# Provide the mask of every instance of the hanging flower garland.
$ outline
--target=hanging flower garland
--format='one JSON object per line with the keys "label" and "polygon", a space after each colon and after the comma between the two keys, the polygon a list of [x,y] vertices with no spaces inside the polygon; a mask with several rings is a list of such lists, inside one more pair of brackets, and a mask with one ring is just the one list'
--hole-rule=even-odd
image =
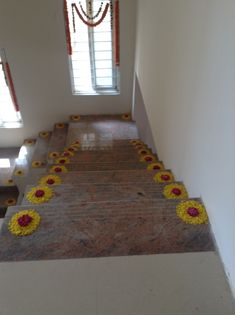
{"label": "hanging flower garland", "polygon": [[50,159],[58,158],[60,155],[60,153],[55,151],[54,152],[50,152],[48,156],[49,156]]}
{"label": "hanging flower garland", "polygon": [[175,183],[173,183],[168,185],[167,185],[164,187],[163,194],[167,199],[186,199],[188,198],[188,194],[186,189],[184,185]]}
{"label": "hanging flower garland", "polygon": [[62,183],[61,177],[60,177],[56,175],[46,175],[48,176],[44,176],[39,180],[39,184],[42,185],[47,185],[51,186],[54,185],[58,185]]}
{"label": "hanging flower garland", "polygon": [[26,195],[27,200],[32,203],[37,204],[39,204],[47,202],[53,197],[53,193],[52,189],[45,185],[40,185],[42,186],[38,186],[31,188],[31,189]]}
{"label": "hanging flower garland", "polygon": [[97,12],[94,16],[91,16],[92,12],[92,5],[90,0],[89,2],[89,6],[88,11],[89,9],[89,15],[86,13],[82,6],[81,2],[79,2],[80,7],[82,12],[87,19],[92,20],[96,19],[98,17],[102,10],[103,4],[103,2],[101,2],[101,4]]}
{"label": "hanging flower garland", "polygon": [[39,168],[43,166],[45,164],[41,161],[33,161],[31,165],[32,165],[33,168]]}
{"label": "hanging flower garland", "polygon": [[49,173],[64,173],[68,172],[68,170],[65,166],[61,165],[55,165],[51,167],[49,171],[51,172]]}
{"label": "hanging flower garland", "polygon": [[56,123],[55,126],[56,129],[63,129],[65,126],[65,124],[63,123]]}
{"label": "hanging flower garland", "polygon": [[91,22],[86,21],[79,9],[75,3],[72,3],[72,8],[73,22],[74,32],[76,32],[75,21],[75,16],[74,9],[83,23],[90,27],[95,27],[102,23],[106,16],[109,8],[109,3],[107,3],[100,19],[96,22],[91,23]]}
{"label": "hanging flower garland", "polygon": [[39,137],[45,139],[49,137],[50,133],[51,132],[43,131],[39,133]]}
{"label": "hanging flower garland", "polygon": [[147,166],[147,170],[149,171],[158,170],[163,170],[165,168],[162,162],[155,162],[157,163],[152,163]]}
{"label": "hanging flower garland", "polygon": [[12,206],[16,205],[16,199],[12,198],[10,198],[6,200],[5,199],[4,204],[6,206]]}
{"label": "hanging flower garland", "polygon": [[115,13],[115,37],[114,35],[115,41],[115,61],[117,68],[120,64],[120,39],[119,30],[120,26],[119,15],[119,1],[117,0],[115,0],[115,5],[114,9]]}
{"label": "hanging flower garland", "polygon": [[168,171],[161,171],[156,174],[155,173],[154,179],[156,182],[161,183],[171,182],[175,181],[174,177],[172,173]]}
{"label": "hanging flower garland", "polygon": [[70,118],[71,121],[75,122],[80,121],[81,118],[80,115],[71,115]]}
{"label": "hanging flower garland", "polygon": [[19,236],[26,236],[32,234],[38,227],[42,218],[40,216],[35,210],[31,209],[29,210],[23,210],[18,212],[12,216],[8,224],[8,228],[10,232],[14,235]]}
{"label": "hanging flower garland", "polygon": [[150,154],[148,154],[141,156],[140,161],[141,162],[145,162],[149,163],[156,162],[157,160],[155,156]]}
{"label": "hanging flower garland", "polygon": [[35,144],[35,140],[33,139],[28,139],[24,140],[24,143],[22,143],[26,146],[33,146]]}
{"label": "hanging flower garland", "polygon": [[66,40],[67,46],[67,50],[69,55],[72,55],[72,50],[71,37],[69,23],[69,18],[67,5],[67,1],[65,0],[64,1],[64,12],[65,24]]}
{"label": "hanging flower garland", "polygon": [[113,30],[113,0],[110,0],[110,16],[111,30]]}
{"label": "hanging flower garland", "polygon": [[120,117],[124,120],[129,121],[131,120],[131,114],[129,113],[125,113],[127,114],[124,114]]}
{"label": "hanging flower garland", "polygon": [[15,184],[13,180],[14,179],[8,179],[4,181],[4,185],[7,186],[14,186]]}
{"label": "hanging flower garland", "polygon": [[65,157],[61,157],[63,158],[59,158],[55,160],[55,163],[58,164],[63,164],[61,165],[68,164],[70,162],[69,158]]}
{"label": "hanging flower garland", "polygon": [[188,201],[184,201],[179,204],[176,209],[176,212],[179,218],[181,218],[185,223],[197,225],[200,224],[207,224],[208,222],[208,218],[205,207],[200,203],[196,201],[190,200]]}
{"label": "hanging flower garland", "polygon": [[17,176],[23,176],[24,175],[24,171],[20,169],[16,170],[15,169],[14,175]]}

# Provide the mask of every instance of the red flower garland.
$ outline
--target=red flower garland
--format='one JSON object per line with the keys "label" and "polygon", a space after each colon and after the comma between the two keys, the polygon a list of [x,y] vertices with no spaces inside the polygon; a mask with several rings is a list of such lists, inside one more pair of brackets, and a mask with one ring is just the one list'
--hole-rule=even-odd
{"label": "red flower garland", "polygon": [[15,91],[13,82],[10,69],[9,65],[7,62],[5,63],[4,64],[6,71],[6,73],[8,80],[10,88],[10,90],[13,101],[14,106],[16,111],[19,112],[19,107]]}
{"label": "red flower garland", "polygon": [[72,51],[71,38],[69,25],[69,21],[67,5],[67,1],[65,0],[64,1],[64,13],[65,23],[66,39],[68,54],[71,55],[72,55]]}
{"label": "red flower garland", "polygon": [[115,60],[116,66],[119,66],[120,64],[120,48],[119,39],[120,41],[119,34],[119,1],[117,0],[115,2]]}

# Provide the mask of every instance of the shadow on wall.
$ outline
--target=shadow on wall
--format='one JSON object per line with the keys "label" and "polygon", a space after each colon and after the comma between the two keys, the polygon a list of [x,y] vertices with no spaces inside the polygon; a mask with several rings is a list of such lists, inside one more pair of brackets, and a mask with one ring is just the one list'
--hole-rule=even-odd
{"label": "shadow on wall", "polygon": [[152,149],[153,153],[156,153],[156,148],[154,142],[152,133],[146,111],[142,94],[140,88],[137,76],[135,74],[134,83],[133,103],[132,112],[132,116],[134,120],[135,120],[137,125],[140,138],[143,141]]}

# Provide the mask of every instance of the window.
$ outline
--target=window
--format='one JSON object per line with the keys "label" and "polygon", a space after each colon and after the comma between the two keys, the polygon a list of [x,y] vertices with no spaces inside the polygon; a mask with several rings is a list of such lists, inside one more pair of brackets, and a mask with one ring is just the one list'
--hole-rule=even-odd
{"label": "window", "polygon": [[0,92],[1,90],[0,97],[0,128],[16,128],[21,126],[21,119],[18,105],[17,100],[15,93],[12,79],[9,65],[6,59],[5,53],[3,49],[0,49]]}
{"label": "window", "polygon": [[67,0],[65,11],[67,44],[71,71],[73,94],[115,94],[119,93],[119,10],[118,1],[83,0],[78,2],[74,0]]}

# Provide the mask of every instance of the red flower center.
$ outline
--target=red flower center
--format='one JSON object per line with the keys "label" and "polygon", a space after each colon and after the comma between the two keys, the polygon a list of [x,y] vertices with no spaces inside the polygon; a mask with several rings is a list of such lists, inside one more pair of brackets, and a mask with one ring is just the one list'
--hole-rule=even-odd
{"label": "red flower center", "polygon": [[160,168],[160,166],[158,165],[154,165],[153,169],[156,170],[156,169],[159,170]]}
{"label": "red flower center", "polygon": [[45,194],[44,190],[38,190],[35,192],[35,196],[38,198],[43,197]]}
{"label": "red flower center", "polygon": [[25,227],[29,225],[33,219],[32,217],[27,214],[25,215],[24,215],[19,218],[18,219],[18,223],[21,227]]}
{"label": "red flower center", "polygon": [[60,167],[59,167],[57,167],[53,170],[58,173],[63,171],[62,170]]}
{"label": "red flower center", "polygon": [[67,161],[63,159],[62,159],[58,162],[60,162],[60,164],[63,164]]}
{"label": "red flower center", "polygon": [[145,161],[149,162],[152,161],[152,157],[148,156],[146,158],[145,156]]}
{"label": "red flower center", "polygon": [[52,185],[55,183],[55,180],[51,179],[48,179],[47,182],[47,184]]}
{"label": "red flower center", "polygon": [[174,188],[173,190],[172,188],[172,193],[176,195],[177,196],[181,195],[181,190],[178,188]]}
{"label": "red flower center", "polygon": [[192,217],[196,217],[200,215],[198,214],[200,214],[198,209],[194,207],[190,207],[189,209],[188,207],[187,213]]}
{"label": "red flower center", "polygon": [[166,175],[161,175],[161,179],[165,181],[166,181],[170,180],[170,176],[165,174]]}

